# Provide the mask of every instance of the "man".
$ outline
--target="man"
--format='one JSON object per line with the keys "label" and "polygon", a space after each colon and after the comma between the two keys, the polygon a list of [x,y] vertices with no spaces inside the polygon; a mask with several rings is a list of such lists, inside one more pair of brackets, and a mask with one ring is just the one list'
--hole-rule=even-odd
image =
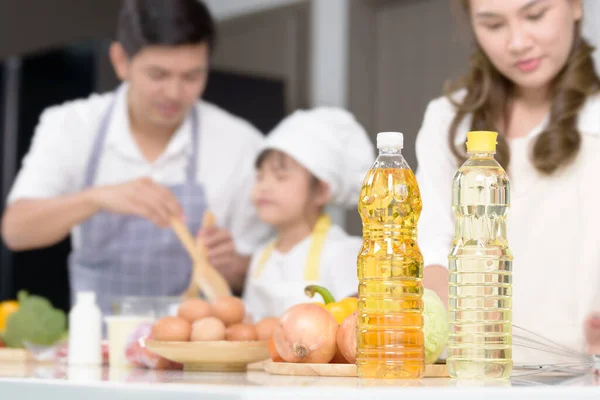
{"label": "man", "polygon": [[[172,218],[182,218],[208,249],[209,260],[225,277],[235,291],[241,289],[251,253],[267,233],[259,223],[249,200],[249,192],[253,179],[253,159],[262,139],[260,133],[246,122],[207,102],[198,101],[206,86],[211,51],[215,41],[214,23],[206,6],[197,0],[125,0],[119,18],[117,40],[110,48],[110,58],[118,76],[123,82],[116,92],[91,97],[47,109],[42,115],[31,146],[9,196],[2,226],[3,238],[8,247],[15,251],[39,248],[57,243],[72,233],[73,251],[68,260],[72,292],[87,290],[96,292],[103,312],[109,312],[116,297],[126,295],[179,295],[189,284],[191,261],[170,227]],[[216,216],[217,226],[204,229],[200,226],[203,215],[208,209]]]}

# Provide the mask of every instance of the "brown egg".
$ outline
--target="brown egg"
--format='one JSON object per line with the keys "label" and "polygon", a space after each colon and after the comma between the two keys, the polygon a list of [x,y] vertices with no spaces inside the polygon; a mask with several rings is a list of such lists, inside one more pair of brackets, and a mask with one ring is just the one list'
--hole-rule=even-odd
{"label": "brown egg", "polygon": [[225,338],[226,327],[222,321],[215,317],[208,317],[196,321],[192,324],[191,341],[217,341],[224,340]]}
{"label": "brown egg", "polygon": [[258,340],[270,340],[273,335],[274,328],[279,324],[279,319],[274,317],[270,317],[262,320],[256,324],[256,328],[257,336]]}
{"label": "brown egg", "polygon": [[225,323],[226,326],[237,324],[242,322],[245,316],[245,306],[240,298],[229,296],[218,297],[213,303],[212,308],[215,316]]}
{"label": "brown egg", "polygon": [[191,330],[191,324],[183,318],[177,317],[164,317],[154,323],[151,333],[151,337],[155,340],[160,341],[172,341],[177,342],[190,340]]}
{"label": "brown egg", "polygon": [[255,326],[247,324],[236,324],[228,327],[226,331],[226,339],[229,341],[253,341],[257,340],[257,335]]}
{"label": "brown egg", "polygon": [[178,316],[186,320],[191,323],[204,318],[208,317],[213,316],[213,312],[212,307],[207,301],[201,299],[193,298],[185,301],[181,304],[178,310]]}

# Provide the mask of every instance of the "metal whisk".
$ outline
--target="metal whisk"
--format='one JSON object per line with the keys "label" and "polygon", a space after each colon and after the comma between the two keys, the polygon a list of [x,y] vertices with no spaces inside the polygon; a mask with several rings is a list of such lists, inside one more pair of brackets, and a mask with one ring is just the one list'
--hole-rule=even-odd
{"label": "metal whisk", "polygon": [[553,360],[549,362],[537,362],[537,360],[530,363],[514,364],[512,377],[518,377],[538,374],[549,373],[574,376],[588,374],[592,372],[596,374],[600,374],[600,354],[594,355],[590,355],[574,350],[519,326],[513,325],[513,348],[518,347],[538,352],[537,355],[547,359],[552,358]]}

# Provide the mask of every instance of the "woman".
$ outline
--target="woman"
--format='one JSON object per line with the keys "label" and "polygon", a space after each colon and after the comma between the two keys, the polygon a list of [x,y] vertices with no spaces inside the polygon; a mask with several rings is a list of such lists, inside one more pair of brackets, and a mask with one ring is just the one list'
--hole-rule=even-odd
{"label": "woman", "polygon": [[[600,329],[597,319],[589,316],[595,311],[600,311],[597,294],[600,289],[600,238],[597,227],[600,222],[600,209],[597,204],[600,193],[597,183],[600,163],[600,80],[595,71],[592,59],[593,48],[581,37],[580,29],[583,11],[580,0],[463,0],[463,6],[469,17],[477,46],[468,75],[449,90],[445,97],[433,101],[428,107],[417,142],[418,174],[424,205],[419,231],[420,243],[425,259],[425,285],[447,298],[447,254],[452,242],[454,225],[451,189],[453,174],[465,158],[464,145],[468,130],[495,130],[500,132],[497,159],[509,173],[512,188],[511,209],[508,216],[508,239],[513,255],[513,323],[578,350],[585,350],[585,337],[598,337],[589,332]],[[594,351],[592,340],[586,350]],[[589,333],[584,336],[584,324]]]}

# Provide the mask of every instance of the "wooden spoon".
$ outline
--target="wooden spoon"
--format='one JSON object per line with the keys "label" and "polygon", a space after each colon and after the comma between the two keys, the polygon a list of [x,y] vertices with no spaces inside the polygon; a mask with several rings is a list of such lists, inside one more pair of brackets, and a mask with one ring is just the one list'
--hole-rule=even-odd
{"label": "wooden spoon", "polygon": [[[202,291],[206,298],[211,302],[216,298],[220,296],[231,296],[232,293],[229,285],[219,272],[208,262],[207,252],[205,248],[202,244],[197,243],[183,222],[179,219],[173,218],[171,221],[174,231],[193,261],[193,265],[190,282],[189,286],[182,295],[183,298],[197,298]],[[204,228],[214,225],[214,215],[207,211],[204,216],[203,225]]]}
{"label": "wooden spoon", "polygon": [[[202,243],[198,243],[196,246],[202,258],[202,262],[193,264],[196,271],[195,279],[199,288],[205,295],[209,301],[211,301],[220,296],[231,296],[232,292],[228,283],[218,271],[208,260],[208,253],[206,248]],[[203,222],[203,227],[208,228],[215,225],[215,216],[209,211],[204,213]]]}

